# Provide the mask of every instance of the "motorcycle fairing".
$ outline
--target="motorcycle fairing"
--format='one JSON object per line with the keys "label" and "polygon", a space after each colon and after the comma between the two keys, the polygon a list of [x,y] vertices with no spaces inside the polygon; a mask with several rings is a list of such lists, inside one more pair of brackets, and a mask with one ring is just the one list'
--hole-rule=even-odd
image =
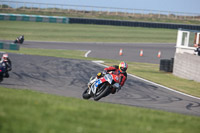
{"label": "motorcycle fairing", "polygon": [[99,78],[101,79],[96,80],[93,86],[91,88],[93,89],[91,89],[94,95],[96,92],[96,88],[101,84],[107,81],[111,84],[113,79],[111,75],[109,74],[104,75],[106,76]]}
{"label": "motorcycle fairing", "polygon": [[119,80],[118,76],[111,74],[107,74],[105,75],[103,76],[105,77],[101,77],[101,78],[96,80],[95,82],[94,80],[94,84],[90,87],[89,95],[91,92],[91,90],[93,94],[95,94],[98,86],[103,83],[105,82],[109,82],[107,83],[112,84],[114,79],[115,82],[117,83],[113,86],[119,87],[119,82],[118,84]]}

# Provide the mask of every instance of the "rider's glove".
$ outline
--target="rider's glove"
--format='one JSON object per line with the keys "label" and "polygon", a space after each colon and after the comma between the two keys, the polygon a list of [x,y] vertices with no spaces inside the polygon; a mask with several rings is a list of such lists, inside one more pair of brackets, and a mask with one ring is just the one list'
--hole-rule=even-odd
{"label": "rider's glove", "polygon": [[102,73],[100,71],[97,75],[97,79],[98,78],[102,77]]}
{"label": "rider's glove", "polygon": [[96,75],[99,77],[103,74],[100,72]]}

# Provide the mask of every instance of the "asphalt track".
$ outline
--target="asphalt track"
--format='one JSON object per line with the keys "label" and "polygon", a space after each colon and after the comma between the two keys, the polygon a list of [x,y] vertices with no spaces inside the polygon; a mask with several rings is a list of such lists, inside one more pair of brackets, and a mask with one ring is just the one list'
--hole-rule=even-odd
{"label": "asphalt track", "polygon": [[[10,73],[10,78],[4,80],[0,85],[11,88],[19,88],[30,89],[44,92],[54,94],[71,97],[82,98],[82,93],[87,86],[86,85],[90,77],[96,75],[97,72],[102,71],[104,67],[90,61],[69,59],[52,57],[38,56],[28,55],[12,54],[10,53],[9,55],[13,63],[13,69]],[[126,105],[142,107],[155,109],[184,114],[200,116],[200,99],[193,98],[182,94],[177,93],[147,82],[141,80],[130,76],[128,76],[128,79],[122,90],[118,93],[114,95],[110,95],[100,100],[100,101]],[[26,46],[32,46],[25,43],[22,47]],[[52,48],[49,44],[47,48]],[[79,50],[80,48],[78,45],[77,47]],[[77,46],[73,43],[74,47]],[[107,49],[105,44],[105,49]],[[39,48],[39,42],[38,45]]]}
{"label": "asphalt track", "polygon": [[[174,57],[175,51],[175,44],[160,44],[148,43],[150,44],[144,43],[76,43],[56,42],[37,42],[27,41],[21,46],[29,48],[42,48],[47,49],[45,48],[52,49],[63,49],[80,50],[84,50],[86,51],[91,50],[91,51],[88,55],[88,57],[112,59],[127,61],[140,62],[159,64],[160,60],[161,59],[170,59]],[[123,56],[119,56],[119,52],[121,48],[123,52]],[[157,56],[159,51],[161,51],[161,58],[158,58]],[[143,55],[144,56],[140,57],[140,51],[143,50]]]}

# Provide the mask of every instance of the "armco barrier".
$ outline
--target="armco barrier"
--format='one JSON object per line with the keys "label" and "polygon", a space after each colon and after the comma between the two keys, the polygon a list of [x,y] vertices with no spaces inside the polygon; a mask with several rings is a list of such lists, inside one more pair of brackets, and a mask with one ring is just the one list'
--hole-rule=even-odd
{"label": "armco barrier", "polygon": [[176,29],[182,28],[185,29],[196,30],[200,30],[200,25],[193,25],[179,24],[165,23],[147,22],[128,21],[113,20],[97,19],[79,18],[72,18],[56,16],[50,16],[34,15],[16,14],[8,14],[0,13],[0,20],[20,21],[27,21],[40,22],[59,23],[64,23],[68,24],[68,23],[72,24],[76,23],[77,24],[88,24],[107,25],[120,26],[139,27],[157,28]]}
{"label": "armco barrier", "polygon": [[65,17],[53,16],[47,16],[37,15],[33,15],[17,14],[8,14],[0,13],[0,20],[4,20],[17,21],[26,21],[41,22],[57,23],[69,23],[69,18]]}
{"label": "armco barrier", "polygon": [[4,49],[13,50],[19,50],[20,48],[20,44],[14,43],[12,43],[0,42],[0,49]]}
{"label": "armco barrier", "polygon": [[104,25],[109,25],[122,26],[139,27],[157,28],[161,28],[174,29],[183,28],[183,29],[200,30],[200,25],[193,25],[179,24],[163,23],[148,22],[144,22],[128,21],[111,20],[98,19],[94,19],[78,18],[70,18],[69,21],[69,23],[87,24],[91,24]]}

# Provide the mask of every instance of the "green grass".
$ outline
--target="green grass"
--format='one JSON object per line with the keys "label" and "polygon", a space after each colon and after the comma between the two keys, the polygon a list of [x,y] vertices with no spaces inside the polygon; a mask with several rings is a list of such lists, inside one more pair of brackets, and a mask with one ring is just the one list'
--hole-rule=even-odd
{"label": "green grass", "polygon": [[121,133],[127,133],[132,132],[139,133],[143,133],[147,132],[152,133],[198,133],[200,129],[200,117],[190,116],[167,112],[141,108],[132,107],[121,105],[82,100],[73,98],[69,98],[47,94],[41,94],[41,93],[28,90],[20,90],[4,88],[0,87],[0,133],[28,133],[59,133],[63,132],[76,133]]}
{"label": "green grass", "polygon": [[20,50],[19,51],[11,50],[1,49],[0,51],[7,52],[15,53],[26,54],[33,55],[48,56],[57,57],[64,58],[79,59],[85,59],[84,54],[85,56],[86,51],[74,50],[63,50],[59,49],[61,50],[48,49],[44,49],[28,48],[20,48]]}
{"label": "green grass", "polygon": [[85,25],[77,24],[59,24],[51,23],[31,22],[9,21],[0,21],[0,40],[13,40],[20,35],[25,35],[25,40],[51,41],[55,41],[78,42],[123,42],[134,43],[138,42],[151,43],[149,42],[156,43],[174,43],[176,42],[177,30],[167,29],[151,28],[129,27],[108,26],[96,25],[89,25],[83,24]]}

